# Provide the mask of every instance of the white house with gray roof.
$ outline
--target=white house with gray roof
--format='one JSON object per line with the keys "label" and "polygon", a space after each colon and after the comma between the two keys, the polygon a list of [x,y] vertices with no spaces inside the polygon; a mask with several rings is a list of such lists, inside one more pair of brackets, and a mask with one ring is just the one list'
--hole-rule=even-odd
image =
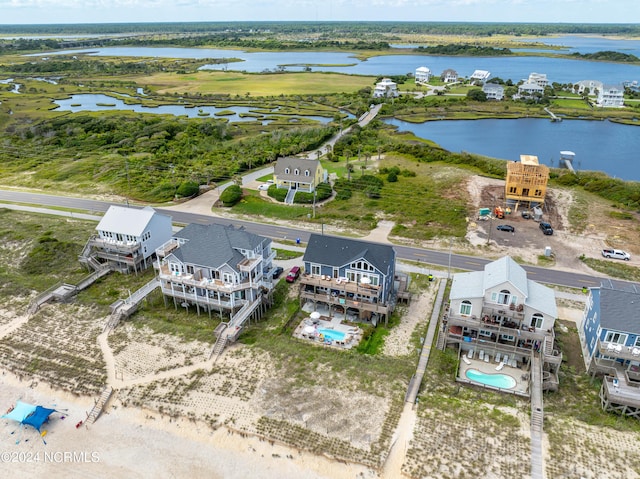
{"label": "white house with gray roof", "polygon": [[303,259],[304,265],[304,273],[300,278],[300,302],[312,302],[316,306],[321,303],[329,308],[329,316],[339,312],[363,321],[371,321],[374,325],[381,320],[386,320],[394,309],[396,301],[396,293],[394,289],[396,253],[392,246],[327,235],[312,234],[307,245]]}
{"label": "white house with gray roof", "polygon": [[600,287],[590,288],[583,321],[578,329],[586,368],[592,374],[603,374],[604,377],[600,393],[601,404],[604,409],[640,418],[640,287],[631,283],[614,285],[610,282],[603,282]]}
{"label": "white house with gray roof", "polygon": [[482,351],[482,357],[497,358],[507,357],[509,366],[528,371],[537,364],[541,366],[542,387],[546,389],[556,389],[558,384],[557,373],[562,357],[554,348],[554,326],[557,315],[557,309],[554,290],[529,279],[525,270],[511,258],[507,256],[486,265],[483,271],[454,274],[451,288],[449,308],[444,321],[445,340],[443,345],[458,348],[461,354],[478,357]]}
{"label": "white house with gray roof", "polygon": [[101,265],[108,264],[113,268],[123,272],[138,271],[150,266],[154,262],[150,259],[158,247],[170,239],[172,235],[172,220],[170,216],[159,213],[152,208],[147,206],[142,209],[111,205],[96,227],[96,234],[89,239],[79,259],[84,264],[94,269],[98,269]]}
{"label": "white house with gray roof", "polygon": [[602,88],[597,91],[597,97],[596,102],[597,106],[604,107],[615,107],[620,108],[624,106],[624,87],[617,85],[603,85]]}
{"label": "white house with gray roof", "polygon": [[270,293],[273,286],[269,274],[275,254],[271,247],[272,240],[231,226],[191,224],[178,232],[155,252],[158,258],[155,266],[161,285],[161,290],[166,299],[172,300],[175,307],[195,307],[198,313],[216,311],[222,315],[230,315],[230,323],[240,329],[246,320],[257,314],[261,314],[263,308],[270,300]]}

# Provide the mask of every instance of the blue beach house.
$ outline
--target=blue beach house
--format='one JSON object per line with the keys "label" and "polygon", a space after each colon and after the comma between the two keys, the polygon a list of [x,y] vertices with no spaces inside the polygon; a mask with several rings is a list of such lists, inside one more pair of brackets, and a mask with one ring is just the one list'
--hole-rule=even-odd
{"label": "blue beach house", "polygon": [[329,308],[329,315],[340,314],[363,321],[371,321],[374,325],[382,320],[386,321],[393,310],[397,299],[394,284],[396,274],[395,269],[396,253],[392,246],[326,235],[311,234],[303,259],[304,263],[304,272],[300,280],[300,300],[302,304],[309,301],[314,303],[314,311],[319,304]]}
{"label": "blue beach house", "polygon": [[603,409],[640,418],[640,292],[635,285],[615,286],[610,282],[603,282],[600,287],[590,289],[583,320],[579,328],[579,332],[586,368],[591,375],[604,374],[600,397]]}

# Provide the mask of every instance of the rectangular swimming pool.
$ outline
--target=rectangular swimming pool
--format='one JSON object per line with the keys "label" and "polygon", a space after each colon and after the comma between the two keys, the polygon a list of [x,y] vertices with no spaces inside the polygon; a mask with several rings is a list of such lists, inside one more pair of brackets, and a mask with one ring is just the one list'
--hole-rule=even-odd
{"label": "rectangular swimming pool", "polygon": [[335,341],[343,341],[345,338],[345,333],[338,331],[330,329],[318,329],[318,333],[322,334],[325,339],[329,339]]}

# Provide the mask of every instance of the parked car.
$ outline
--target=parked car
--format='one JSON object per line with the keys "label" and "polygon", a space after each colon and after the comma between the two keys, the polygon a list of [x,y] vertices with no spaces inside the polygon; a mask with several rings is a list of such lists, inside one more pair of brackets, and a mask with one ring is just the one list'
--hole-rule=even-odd
{"label": "parked car", "polygon": [[498,225],[497,228],[497,230],[509,232],[515,232],[515,228],[513,226],[509,225]]}
{"label": "parked car", "polygon": [[545,235],[553,235],[553,229],[549,223],[545,222],[541,222],[539,225],[539,227]]}
{"label": "parked car", "polygon": [[291,269],[288,273],[285,279],[286,279],[287,282],[292,283],[299,277],[300,273],[300,268],[299,266],[295,266],[291,268]]}
{"label": "parked car", "polygon": [[624,251],[615,249],[603,249],[602,252],[602,256],[606,258],[612,258],[626,260],[626,261],[630,260],[630,254]]}
{"label": "parked car", "polygon": [[279,266],[276,266],[272,271],[272,278],[275,279],[279,278],[283,271],[283,268]]}
{"label": "parked car", "polygon": [[531,219],[532,217],[532,215],[527,211],[522,211],[521,216],[522,214],[522,218],[527,219]]}
{"label": "parked car", "polygon": [[260,185],[259,185],[258,189],[263,191],[268,190],[268,188],[272,185],[269,183],[264,183]]}

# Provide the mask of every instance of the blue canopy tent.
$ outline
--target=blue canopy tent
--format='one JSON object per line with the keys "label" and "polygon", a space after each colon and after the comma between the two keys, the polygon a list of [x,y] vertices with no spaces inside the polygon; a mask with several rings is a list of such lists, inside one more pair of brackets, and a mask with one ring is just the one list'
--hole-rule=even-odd
{"label": "blue canopy tent", "polygon": [[47,408],[40,406],[36,406],[35,410],[22,421],[22,424],[26,425],[30,425],[35,428],[39,433],[41,428],[44,423],[48,421],[49,416],[57,410]]}
{"label": "blue canopy tent", "polygon": [[[18,422],[20,426],[29,425],[41,433],[42,438],[46,433],[41,432],[41,428],[44,423],[48,421],[49,416],[57,410],[33,405],[19,401],[17,401],[15,407],[10,411],[3,415],[1,417]],[[16,440],[16,444],[20,442],[20,439]],[[11,433],[14,434],[15,431]]]}
{"label": "blue canopy tent", "polygon": [[15,407],[10,411],[3,415],[2,418],[6,418],[22,423],[23,420],[30,415],[36,410],[36,406],[26,403],[17,400]]}

